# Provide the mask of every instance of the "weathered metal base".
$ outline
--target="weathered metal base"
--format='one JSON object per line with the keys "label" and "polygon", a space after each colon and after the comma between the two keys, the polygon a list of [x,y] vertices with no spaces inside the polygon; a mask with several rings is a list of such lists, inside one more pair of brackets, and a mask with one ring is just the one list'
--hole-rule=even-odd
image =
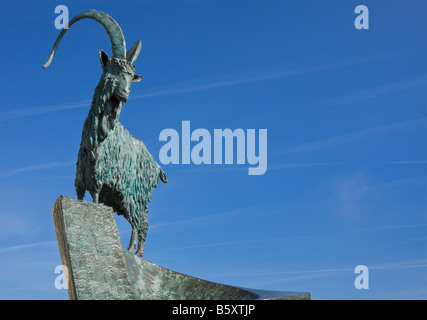
{"label": "weathered metal base", "polygon": [[53,217],[62,263],[68,270],[68,290],[70,299],[95,299],[99,300],[110,299],[203,300],[243,300],[266,299],[292,299],[305,300],[310,299],[310,293],[282,292],[247,289],[211,282],[176,272],[157,265],[137,256],[123,248],[118,231],[112,208],[105,206],[60,196],[56,201],[53,208]]}

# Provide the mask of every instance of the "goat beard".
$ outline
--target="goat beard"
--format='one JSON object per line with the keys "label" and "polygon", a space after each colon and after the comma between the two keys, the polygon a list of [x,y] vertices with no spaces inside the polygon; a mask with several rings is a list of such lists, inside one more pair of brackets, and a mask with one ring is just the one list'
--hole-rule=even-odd
{"label": "goat beard", "polygon": [[119,119],[120,113],[124,103],[123,101],[119,101],[115,96],[112,96],[110,100],[112,112],[112,118],[118,121]]}

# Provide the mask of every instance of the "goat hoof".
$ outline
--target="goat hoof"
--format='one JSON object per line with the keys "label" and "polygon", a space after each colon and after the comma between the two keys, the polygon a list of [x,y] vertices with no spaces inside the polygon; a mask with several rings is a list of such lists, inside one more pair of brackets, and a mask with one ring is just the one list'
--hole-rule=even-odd
{"label": "goat hoof", "polygon": [[143,251],[136,250],[138,251],[135,253],[136,256],[141,257],[143,256]]}

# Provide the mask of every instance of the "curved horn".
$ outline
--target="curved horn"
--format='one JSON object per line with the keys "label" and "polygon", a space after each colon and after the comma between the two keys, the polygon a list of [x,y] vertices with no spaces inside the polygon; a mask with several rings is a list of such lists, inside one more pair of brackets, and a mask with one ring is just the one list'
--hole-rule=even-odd
{"label": "curved horn", "polygon": [[72,19],[68,24],[61,32],[58,37],[53,47],[49,57],[47,61],[43,66],[44,69],[49,66],[54,56],[58,46],[61,40],[65,33],[71,25],[78,21],[82,19],[88,18],[96,21],[102,25],[106,31],[111,41],[112,49],[112,55],[114,58],[123,59],[123,61],[126,57],[126,46],[124,37],[121,28],[113,18],[107,14],[103,12],[95,10],[89,10],[79,14]]}
{"label": "curved horn", "polygon": [[142,43],[141,40],[139,40],[135,42],[133,46],[126,54],[126,58],[131,64],[135,64],[134,63],[138,57],[141,50]]}

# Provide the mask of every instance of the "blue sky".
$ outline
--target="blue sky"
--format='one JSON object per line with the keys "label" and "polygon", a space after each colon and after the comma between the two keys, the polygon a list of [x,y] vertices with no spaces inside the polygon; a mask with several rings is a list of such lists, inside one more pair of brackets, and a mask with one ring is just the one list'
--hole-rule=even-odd
{"label": "blue sky", "polygon": [[[56,5],[68,5],[70,18],[87,9],[97,9],[108,13],[121,25],[129,49],[136,40],[142,40],[142,51],[135,65],[144,80],[133,85],[130,98],[122,110],[120,121],[133,134],[143,140],[157,161],[162,144],[158,136],[163,129],[172,128],[180,132],[182,121],[191,120],[191,128],[220,129],[268,129],[268,167],[265,175],[249,176],[246,165],[162,165],[170,181],[155,188],[149,208],[149,228],[144,258],[162,266],[211,281],[252,288],[289,291],[310,291],[313,299],[426,299],[426,165],[427,3],[423,1],[142,1],[2,1],[0,8],[0,192],[0,299],[68,299],[67,291],[54,289],[55,267],[61,263],[51,214],[54,201],[60,194],[76,198],[74,187],[75,166],[83,124],[88,112],[93,93],[101,75],[98,50],[102,49],[111,55],[110,41],[102,27],[94,21],[83,20],[72,26],[65,36],[50,67],[41,69],[59,32],[54,25]],[[359,3],[369,7],[369,30],[356,30],[354,9]],[[369,290],[357,290],[354,286],[356,265],[366,265],[369,269]],[[124,245],[129,241],[130,227],[124,217],[116,217]]]}

